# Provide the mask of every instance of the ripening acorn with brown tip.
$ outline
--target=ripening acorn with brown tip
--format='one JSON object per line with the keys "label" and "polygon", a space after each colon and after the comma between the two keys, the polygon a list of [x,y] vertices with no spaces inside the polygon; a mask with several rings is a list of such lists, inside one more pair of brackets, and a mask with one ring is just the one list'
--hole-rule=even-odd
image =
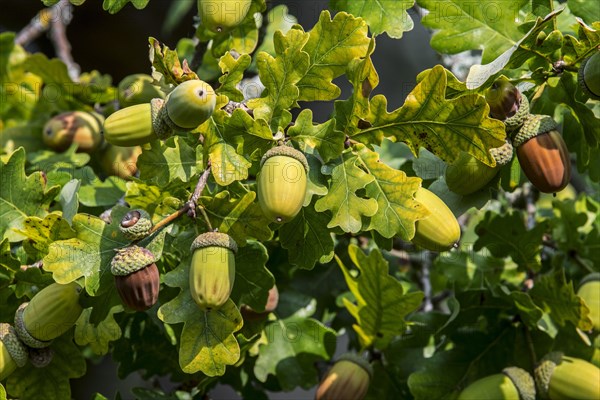
{"label": "ripening acorn with brown tip", "polygon": [[72,144],[76,144],[78,152],[92,153],[102,146],[103,138],[101,133],[104,117],[94,112],[74,111],[70,111],[52,117],[45,125],[43,129],[42,139],[47,146],[55,151],[62,152],[68,149]]}
{"label": "ripening acorn with brown tip", "polygon": [[111,262],[111,272],[115,278],[115,285],[118,293],[123,303],[128,307],[137,311],[144,311],[150,308],[157,302],[160,288],[160,278],[154,255],[149,249],[133,245],[128,247],[116,250],[116,253]]}

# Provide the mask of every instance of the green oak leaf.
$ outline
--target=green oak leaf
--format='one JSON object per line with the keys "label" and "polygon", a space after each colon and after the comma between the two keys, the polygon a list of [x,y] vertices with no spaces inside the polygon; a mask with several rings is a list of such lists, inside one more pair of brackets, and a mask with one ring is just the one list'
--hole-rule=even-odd
{"label": "green oak leaf", "polygon": [[54,283],[51,274],[45,272],[40,268],[30,267],[25,270],[20,270],[15,273],[15,280],[14,293],[17,298],[22,298],[25,296],[30,299],[37,293],[50,284]]}
{"label": "green oak leaf", "polygon": [[391,38],[400,39],[404,32],[412,30],[414,26],[413,21],[406,10],[414,6],[415,0],[378,1],[363,0],[332,0],[331,4],[334,9],[345,11],[357,17],[360,17],[366,20],[373,35],[378,35],[386,32]]}
{"label": "green oak leaf", "polygon": [[24,224],[25,228],[18,232],[28,239],[23,244],[25,250],[33,259],[40,259],[48,254],[48,247],[54,241],[67,239],[75,237],[75,231],[71,228],[69,224],[60,214],[53,212],[42,219],[38,217],[29,217],[25,219]]}
{"label": "green oak leaf", "polygon": [[501,215],[488,211],[484,216],[475,229],[478,238],[474,245],[474,250],[479,251],[484,247],[488,249],[493,256],[498,257],[503,257],[510,256],[513,260],[521,269],[537,271],[541,268],[540,252],[541,253],[543,235],[546,230],[546,223],[540,223],[530,230],[526,229],[524,215],[517,212]]}
{"label": "green oak leaf", "polygon": [[96,71],[86,74],[81,75],[78,82],[74,82],[69,75],[66,65],[59,58],[49,59],[42,53],[35,53],[27,58],[23,66],[30,72],[40,77],[43,81],[45,86],[40,102],[47,103],[49,107],[58,107],[62,110],[71,110],[85,108],[89,109],[95,103],[103,103],[111,101],[116,98],[116,89],[110,85],[112,80],[109,75],[101,75]]}
{"label": "green oak leaf", "polygon": [[8,162],[0,161],[0,203],[0,239],[7,238],[12,242],[22,241],[24,237],[18,232],[25,229],[24,223],[27,217],[31,216],[44,217],[48,212],[50,204],[59,192],[61,187],[54,186],[47,189],[45,177],[42,172],[35,172],[28,176],[25,173],[25,164],[26,158],[24,148],[19,148],[9,155]]}
{"label": "green oak leaf", "polygon": [[120,178],[113,176],[109,176],[103,182],[98,179],[82,186],[79,190],[79,200],[82,205],[89,207],[108,207],[114,205],[122,198],[126,191],[126,181]]}
{"label": "green oak leaf", "polygon": [[108,353],[109,349],[109,343],[118,340],[121,336],[121,329],[114,318],[114,314],[123,311],[122,305],[111,308],[106,318],[98,324],[94,324],[89,320],[93,309],[89,308],[85,309],[76,323],[74,335],[75,342],[80,346],[84,346],[89,345],[94,354],[99,355],[104,355]]}
{"label": "green oak leaf", "polygon": [[[541,53],[542,49],[538,42],[538,35],[554,21],[557,15],[561,14],[562,8],[549,14],[543,18],[537,18],[532,28],[520,39],[505,51],[494,59],[484,65],[474,65],[470,68],[469,73],[466,79],[466,85],[468,89],[475,89],[483,85],[499,75],[505,68],[515,68],[519,67],[528,60],[534,57],[548,65],[552,64],[552,59],[546,57]],[[510,24],[511,27],[515,27],[515,24]]]}
{"label": "green oak leaf", "polygon": [[494,189],[495,180],[490,184],[479,190],[474,193],[465,196],[454,193],[448,187],[444,177],[440,177],[427,188],[437,195],[448,206],[455,216],[460,216],[473,207],[480,209],[484,207],[490,200],[490,191]]}
{"label": "green oak leaf", "polygon": [[[200,79],[196,73],[189,68],[187,61],[184,59],[182,64],[180,61],[176,50],[172,50],[167,46],[160,43],[157,39],[151,37],[149,38],[150,48],[150,61],[158,74],[162,75],[161,79],[161,83],[166,84],[172,84],[176,85],[188,80]],[[117,0],[125,3],[130,0]],[[143,2],[149,0],[140,0]]]}
{"label": "green oak leaf", "polygon": [[344,74],[349,63],[354,59],[364,57],[368,50],[370,42],[367,23],[361,18],[357,18],[345,12],[338,12],[332,20],[328,10],[323,10],[317,23],[310,32],[309,38],[302,50],[308,54],[310,60],[303,77],[297,84],[299,91],[299,101],[328,101],[339,97],[341,90],[337,85],[333,84],[332,80]]}
{"label": "green oak leaf", "polygon": [[[447,83],[445,95],[445,99],[453,99],[461,96],[470,93],[467,89],[467,85],[459,80],[452,72],[446,69],[445,71],[447,79]],[[431,70],[432,69],[426,69],[418,74],[416,78],[417,83],[419,83],[425,78],[427,78]]]}
{"label": "green oak leaf", "polygon": [[305,147],[303,151],[307,159],[309,166],[309,171],[307,177],[307,192],[303,206],[306,207],[311,203],[314,196],[322,196],[326,195],[328,191],[326,178],[321,172],[322,162],[315,154],[314,149],[307,147]]}
{"label": "green oak leaf", "polygon": [[78,179],[73,179],[63,186],[59,195],[59,202],[61,206],[63,214],[63,218],[71,225],[73,218],[77,213],[79,206],[79,197],[78,193],[81,183]]}
{"label": "green oak leaf", "polygon": [[428,216],[429,214],[425,207],[414,199],[414,194],[421,186],[421,179],[407,176],[405,172],[391,168],[379,160],[379,154],[369,149],[360,143],[354,147],[363,168],[375,179],[366,186],[366,193],[368,197],[376,200],[378,205],[376,214],[370,217],[366,230],[375,230],[385,238],[390,238],[396,236],[408,241],[414,236],[415,228],[415,222]]}
{"label": "green oak leaf", "polygon": [[562,201],[556,200],[552,202],[553,210],[555,217],[550,220],[550,224],[552,228],[552,237],[556,242],[559,248],[567,252],[572,251],[580,252],[583,251],[583,239],[580,230],[588,221],[588,216],[585,210],[579,209],[579,202],[574,200]]}
{"label": "green oak leaf", "polygon": [[541,276],[529,293],[533,302],[550,315],[553,321],[564,327],[568,321],[583,331],[587,331],[592,329],[593,325],[589,315],[589,310],[582,299],[576,295],[572,282],[567,282],[565,276],[564,268],[557,268],[551,273]]}
{"label": "green oak leaf", "polygon": [[315,385],[318,381],[317,371],[314,367],[314,363],[321,360],[329,360],[333,355],[335,348],[335,332],[315,319],[298,316],[292,316],[285,319],[279,319],[270,323],[265,326],[265,342],[259,345],[259,353],[254,366],[254,374],[259,381],[266,382],[269,375],[274,375],[284,391],[289,391],[298,386],[307,389]]}
{"label": "green oak leaf", "polygon": [[542,318],[544,313],[542,309],[536,305],[528,293],[526,293],[519,291],[512,291],[509,296],[512,301],[514,301],[514,304],[517,309],[522,321],[531,329],[539,329],[538,323]]}
{"label": "green oak leaf", "polygon": [[7,238],[0,240],[0,287],[4,287],[11,282],[16,272],[18,272],[21,264],[17,258],[15,258],[11,251],[10,243]]}
{"label": "green oak leaf", "polygon": [[219,310],[207,311],[200,310],[192,298],[189,291],[189,271],[191,260],[191,255],[187,255],[179,267],[164,276],[165,285],[182,288],[179,295],[159,308],[158,317],[167,324],[175,324],[184,323],[180,339],[179,358],[179,364],[183,371],[190,374],[200,371],[208,376],[220,376],[224,374],[226,366],[235,364],[240,359],[240,347],[233,333],[242,328],[243,320],[234,302],[230,299]]}
{"label": "green oak leaf", "polygon": [[240,247],[235,255],[236,275],[234,286],[231,297],[238,304],[245,304],[251,307],[255,312],[263,312],[268,296],[268,291],[272,288],[275,283],[274,277],[266,267],[266,263],[269,257],[266,248],[260,242],[254,241],[249,241],[244,247]]}
{"label": "green oak leaf", "polygon": [[430,71],[407,97],[403,106],[391,113],[387,113],[387,99],[381,95],[375,96],[371,102],[371,113],[369,120],[371,126],[356,133],[353,138],[362,142],[372,143],[374,139],[379,144],[384,136],[406,143],[416,156],[420,147],[424,147],[444,161],[451,162],[457,158],[463,150],[488,165],[494,165],[495,161],[489,152],[490,148],[500,147],[504,143],[505,133],[504,124],[500,121],[488,117],[489,108],[483,96],[472,93],[454,99],[446,100],[445,95],[448,79],[444,68],[438,65]]}
{"label": "green oak leaf", "polygon": [[419,307],[423,299],[423,292],[405,293],[401,283],[396,279],[389,275],[387,262],[383,257],[379,250],[375,249],[367,256],[356,245],[350,245],[348,251],[350,258],[359,271],[358,277],[353,276],[340,259],[336,257],[338,264],[342,270],[348,287],[356,299],[355,303],[344,297],[343,304],[357,321],[353,326],[359,337],[362,348],[374,346],[379,349],[385,349],[394,337],[403,333],[406,326],[405,317]]}
{"label": "green oak leaf", "polygon": [[345,136],[343,132],[335,130],[335,120],[331,119],[323,124],[313,124],[313,112],[309,109],[304,109],[298,116],[293,126],[288,130],[287,134],[295,141],[300,142],[300,148],[303,152],[306,146],[308,146],[317,150],[325,163],[340,156],[344,149]]}
{"label": "green oak leaf", "polygon": [[572,13],[577,16],[583,19],[586,23],[590,24],[594,22],[600,21],[600,7],[592,2],[584,0],[568,0],[568,6]]}
{"label": "green oak leaf", "polygon": [[244,100],[244,95],[237,87],[243,78],[244,73],[253,59],[247,54],[243,54],[236,59],[232,56],[231,52],[228,52],[219,59],[219,66],[223,75],[219,79],[221,86],[215,91],[218,93],[227,96],[232,101],[240,102]]}
{"label": "green oak leaf", "polygon": [[324,264],[332,260],[334,253],[334,241],[329,231],[326,227],[331,218],[330,212],[315,212],[314,204],[302,208],[297,216],[291,221],[283,225],[280,229],[280,238],[281,246],[288,250],[288,257],[290,264],[295,265],[303,269],[312,269],[317,262]]}
{"label": "green oak leaf", "polygon": [[259,205],[255,201],[257,193],[250,191],[246,193],[240,198],[232,198],[231,194],[227,191],[223,191],[211,197],[202,197],[200,201],[211,221],[212,226],[221,232],[229,234],[241,247],[250,238],[254,238],[260,240],[268,240],[272,234],[268,226],[269,222],[262,212]]}
{"label": "green oak leaf", "polygon": [[8,378],[7,385],[7,392],[13,397],[25,400],[62,400],[71,398],[71,394],[70,379],[78,378],[84,375],[86,370],[86,362],[78,347],[73,343],[72,333],[67,333],[54,340],[50,348],[55,352],[52,360],[49,365],[43,368],[34,368],[30,365],[26,368],[19,368]]}
{"label": "green oak leaf", "polygon": [[[119,232],[119,224],[122,217],[128,210],[121,207],[115,207],[112,211],[112,224],[107,224],[98,217],[85,214],[78,214],[73,218],[72,228],[76,233],[75,237],[64,240],[59,240],[50,244],[47,255],[43,259],[45,270],[52,272],[56,282],[65,284],[84,277],[86,292],[92,296],[98,296],[114,288],[113,278],[110,272],[110,264],[116,249],[128,246],[130,242]],[[153,236],[151,242],[146,245],[154,254],[156,258],[160,258],[166,229],[161,232]]]}
{"label": "green oak leaf", "polygon": [[593,22],[591,26],[586,25],[581,19],[577,19],[577,28],[576,37],[565,33],[562,51],[565,62],[575,65],[579,64],[587,57],[594,53],[600,41],[600,34],[599,30],[600,26],[600,21]]}
{"label": "green oak leaf", "polygon": [[327,194],[315,202],[315,210],[320,213],[329,209],[332,213],[332,218],[327,227],[332,228],[338,226],[346,232],[356,233],[360,231],[362,227],[362,218],[372,216],[377,213],[378,204],[376,199],[366,199],[357,195],[357,191],[365,188],[376,178],[366,173],[357,165],[359,161],[358,156],[348,150],[342,156],[337,159],[335,164],[331,168],[330,172],[331,178],[331,185]]}
{"label": "green oak leaf", "polygon": [[71,168],[80,168],[85,166],[91,159],[90,155],[86,153],[77,153],[77,144],[72,144],[65,152],[57,153],[51,150],[41,150],[27,155],[28,163],[36,170],[43,171],[47,173],[64,167]]}
{"label": "green oak leaf", "polygon": [[473,3],[468,0],[416,0],[419,5],[430,12],[422,18],[422,23],[427,27],[437,30],[432,37],[430,46],[441,53],[454,54],[469,50],[483,50],[483,63],[492,61],[508,48],[514,45],[521,36],[518,24],[524,22],[525,14],[521,13],[522,8],[528,4],[530,0],[499,0],[493,3]]}
{"label": "green oak leaf", "polygon": [[180,136],[176,136],[170,138],[165,141],[155,141],[151,142],[150,149],[145,149],[138,158],[136,164],[140,172],[140,179],[147,183],[152,183],[162,188],[175,179],[179,179],[183,182],[188,182],[192,176],[198,172],[197,169],[196,150],[192,147]]}
{"label": "green oak leaf", "polygon": [[224,35],[218,35],[212,40],[211,51],[216,58],[223,55],[230,51],[233,51],[239,54],[249,54],[253,52],[258,44],[259,36],[259,32],[257,28],[256,21],[253,16],[254,14],[249,11],[244,20],[238,25]]}
{"label": "green oak leaf", "polygon": [[121,10],[127,3],[131,2],[135,8],[139,10],[145,8],[149,2],[149,0],[103,0],[103,9],[111,14],[114,14]]}
{"label": "green oak leaf", "polygon": [[[262,42],[257,49],[256,54],[262,51],[274,56],[276,55],[273,39],[276,32],[280,31],[285,34],[297,23],[297,18],[289,13],[291,12],[286,5],[281,4],[273,7],[268,12],[266,22],[261,14],[262,24],[268,23],[266,27],[266,33]],[[250,68],[252,71],[256,71],[256,62],[254,59]]]}
{"label": "green oak leaf", "polygon": [[346,75],[353,87],[352,94],[347,100],[336,100],[334,104],[335,109],[336,129],[349,136],[353,136],[360,128],[367,124],[366,119],[368,119],[370,112],[370,105],[369,98],[373,89],[377,87],[379,83],[379,77],[372,61],[371,56],[375,49],[375,38],[372,38],[365,56],[361,58],[355,58],[348,64]]}
{"label": "green oak leaf", "polygon": [[255,119],[263,119],[268,122],[272,130],[276,132],[281,128],[286,128],[292,118],[289,109],[295,105],[300,93],[297,84],[307,72],[309,67],[309,55],[301,49],[309,39],[309,34],[297,28],[289,30],[286,35],[279,31],[275,32],[273,39],[276,56],[274,57],[265,52],[261,52],[255,57],[261,83],[265,86],[261,97],[249,100],[247,105],[254,110]]}
{"label": "green oak leaf", "polygon": [[3,385],[1,383],[0,386],[0,400],[7,400],[7,396],[6,391]]}

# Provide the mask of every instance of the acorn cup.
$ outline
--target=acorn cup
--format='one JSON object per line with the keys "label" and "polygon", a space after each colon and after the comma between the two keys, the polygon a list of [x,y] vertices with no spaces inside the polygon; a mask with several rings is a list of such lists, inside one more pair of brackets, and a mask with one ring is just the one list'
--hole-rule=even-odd
{"label": "acorn cup", "polygon": [[600,332],[600,273],[591,273],[582,279],[577,294],[579,296],[583,299],[588,307],[590,312],[589,316],[592,321],[594,328],[597,332]]}
{"label": "acorn cup", "polygon": [[361,357],[351,353],[346,353],[339,358],[327,373],[317,388],[315,400],[363,400],[368,391],[373,372],[372,368],[368,361]]}
{"label": "acorn cup", "polygon": [[501,374],[495,374],[478,380],[472,383],[459,394],[458,400],[536,400],[536,392],[534,378],[526,371],[517,367],[508,367],[503,370]]}
{"label": "acorn cup", "polygon": [[124,108],[110,115],[104,123],[104,136],[106,141],[113,145],[127,147],[142,145],[158,139],[164,140],[173,135],[175,130],[182,131],[191,131],[207,120],[213,113],[216,103],[216,94],[210,85],[200,80],[190,80],[179,85],[167,96],[166,100],[155,98],[148,103],[140,104]]}
{"label": "acorn cup", "polygon": [[582,63],[578,71],[578,82],[583,91],[591,98],[596,100],[600,100],[600,51],[596,51],[593,55],[585,59]]}
{"label": "acorn cup", "polygon": [[155,98],[165,98],[164,94],[157,86],[153,85],[154,80],[150,75],[144,74],[134,74],[126,77],[118,84],[118,94],[119,102],[122,107],[126,107],[138,104],[148,103]]}
{"label": "acorn cup", "polygon": [[98,149],[103,142],[103,138],[101,133],[104,117],[94,112],[74,111],[70,111],[54,116],[44,125],[42,138],[45,144],[50,148],[56,151],[62,152],[68,149],[73,143],[77,144],[79,152],[92,153]]}
{"label": "acorn cup", "polygon": [[83,310],[79,303],[79,295],[81,288],[75,281],[66,285],[54,283],[43,289],[33,297],[29,303],[22,303],[15,314],[15,329],[22,342],[30,348],[43,348],[49,346],[53,340],[68,331],[75,323]]}
{"label": "acorn cup", "polygon": [[300,212],[305,199],[307,188],[307,175],[309,168],[307,160],[303,153],[291,147],[285,146],[277,146],[266,152],[262,158],[260,171],[257,177],[257,192],[259,204],[265,216],[272,222],[283,223],[290,221]]}
{"label": "acorn cup", "polygon": [[107,175],[117,176],[123,179],[129,179],[135,175],[138,169],[136,164],[139,156],[142,152],[142,148],[140,146],[126,147],[108,145],[101,157],[100,162],[102,168]]}
{"label": "acorn cup", "polygon": [[127,239],[133,241],[140,240],[148,236],[152,229],[153,225],[150,215],[144,210],[136,209],[128,212],[122,219],[119,226],[119,229]]}
{"label": "acorn cup", "polygon": [[430,215],[423,219],[416,221],[415,228],[415,234],[412,240],[413,243],[426,249],[433,251],[445,251],[450,249],[456,245],[460,238],[461,233],[459,224],[453,213],[439,197],[427,189],[420,187],[415,194],[415,200],[423,205],[430,211]]}
{"label": "acorn cup", "polygon": [[189,273],[190,293],[193,299],[201,309],[206,311],[217,310],[227,302],[233,288],[235,277],[235,254],[237,250],[237,244],[229,235],[217,232],[207,232],[198,236],[191,245],[192,259]]}
{"label": "acorn cup", "polygon": [[6,323],[0,323],[0,381],[5,379],[17,369],[26,365],[28,358],[28,349],[20,340],[16,332],[12,326]]}
{"label": "acorn cup", "polygon": [[507,141],[504,145],[498,148],[489,149],[496,162],[496,167],[491,167],[478,160],[474,157],[467,153],[462,153],[456,161],[447,167],[445,174],[445,178],[448,188],[455,193],[462,195],[469,195],[481,189],[495,177],[501,168],[512,160],[513,152],[513,146]]}
{"label": "acorn cup", "polygon": [[552,352],[545,356],[535,370],[535,375],[538,392],[542,399],[559,400],[596,400],[600,398],[600,368],[584,360],[566,356],[560,352]]}
{"label": "acorn cup", "polygon": [[567,186],[570,180],[571,172],[571,166],[568,149],[560,133],[556,130],[557,126],[555,121],[551,117],[543,115],[534,115],[530,114],[521,128],[513,139],[513,145],[516,149],[518,159],[522,169],[529,180],[540,192],[547,193],[559,192]]}
{"label": "acorn cup", "polygon": [[133,245],[129,247],[118,249],[111,262],[111,272],[115,278],[115,286],[123,303],[128,307],[136,311],[144,311],[150,308],[157,302],[160,288],[160,276],[155,262],[155,258],[151,251],[147,249]]}
{"label": "acorn cup", "polygon": [[212,32],[217,33],[226,32],[238,26],[244,19],[248,13],[252,0],[198,0],[197,4],[202,24],[208,28]]}

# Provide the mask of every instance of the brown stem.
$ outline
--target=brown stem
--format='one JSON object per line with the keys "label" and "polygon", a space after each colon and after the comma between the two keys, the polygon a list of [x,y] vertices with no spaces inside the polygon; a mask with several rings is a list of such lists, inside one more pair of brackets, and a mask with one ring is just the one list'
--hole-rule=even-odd
{"label": "brown stem", "polygon": [[62,0],[56,5],[59,6],[55,11],[50,29],[51,39],[54,45],[56,53],[60,60],[64,62],[67,67],[68,73],[72,80],[76,82],[79,80],[80,68],[79,66],[74,60],[71,53],[71,46],[66,35],[66,27],[72,18],[72,6],[69,0]]}
{"label": "brown stem", "polygon": [[15,43],[24,47],[33,41],[43,33],[47,31],[50,27],[53,16],[60,3],[49,8],[45,8],[37,13],[26,26],[17,33],[15,39]]}

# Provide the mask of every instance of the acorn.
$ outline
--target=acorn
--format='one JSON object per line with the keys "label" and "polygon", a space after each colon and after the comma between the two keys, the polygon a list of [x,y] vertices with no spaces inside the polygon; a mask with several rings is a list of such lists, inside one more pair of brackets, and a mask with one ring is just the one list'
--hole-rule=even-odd
{"label": "acorn", "polygon": [[138,104],[148,103],[155,98],[164,98],[165,95],[157,86],[153,85],[154,80],[150,75],[144,74],[134,74],[126,77],[118,84],[118,96],[119,102],[122,107],[126,107]]}
{"label": "acorn", "polygon": [[17,369],[26,365],[28,358],[28,348],[20,341],[16,332],[12,326],[6,323],[0,323],[0,381],[4,380]]}
{"label": "acorn", "polygon": [[315,400],[360,400],[364,399],[368,391],[373,372],[372,368],[368,361],[361,357],[351,353],[346,353],[339,358],[327,373],[317,388]]}
{"label": "acorn", "polygon": [[191,296],[200,308],[207,311],[218,309],[227,302],[233,288],[235,277],[235,254],[237,250],[237,244],[229,235],[217,232],[208,232],[197,236],[191,246],[192,258],[189,274],[189,283]]}
{"label": "acorn", "polygon": [[557,124],[551,117],[543,115],[534,115],[530,114],[521,128],[513,139],[513,145],[516,149],[519,162],[525,174],[530,181],[540,192],[547,193],[559,192],[568,185],[571,174],[571,166],[568,149],[560,133],[556,130]]}
{"label": "acorn", "polygon": [[594,328],[597,332],[600,332],[600,273],[591,273],[582,279],[577,294],[580,297],[584,300],[590,311],[589,316],[592,321]]}
{"label": "acorn", "polygon": [[591,98],[596,100],[600,100],[600,51],[596,51],[593,55],[585,59],[582,63],[578,71],[578,82],[583,91]]}
{"label": "acorn", "polygon": [[257,192],[259,204],[265,216],[273,222],[282,223],[290,221],[298,214],[302,207],[305,199],[307,188],[307,175],[309,168],[307,160],[303,153],[291,147],[285,146],[277,146],[266,152],[262,158],[260,171],[257,177]]}
{"label": "acorn", "polygon": [[536,382],[539,394],[543,399],[558,400],[596,400],[600,398],[600,368],[584,360],[566,356],[560,352],[552,352],[543,358],[535,371]]}
{"label": "acorn", "polygon": [[430,215],[423,219],[416,221],[415,228],[415,234],[411,242],[426,249],[439,252],[448,250],[456,245],[460,238],[461,233],[459,224],[453,213],[439,197],[427,189],[421,187],[417,191],[414,197],[417,202],[421,203],[430,211]]}
{"label": "acorn", "polygon": [[109,143],[116,146],[128,147],[146,144],[159,139],[165,139],[169,137],[173,134],[172,130],[159,118],[159,113],[164,104],[164,100],[157,98],[148,103],[140,104],[124,108],[117,111],[106,118],[103,128],[104,136],[105,140]]}
{"label": "acorn", "polygon": [[54,116],[44,125],[42,138],[45,144],[55,151],[62,152],[68,149],[73,143],[77,144],[79,152],[91,153],[98,149],[103,142],[103,138],[101,133],[104,117],[94,112],[74,111],[70,111]]}
{"label": "acorn", "polygon": [[144,311],[150,308],[157,302],[160,288],[160,278],[153,253],[147,249],[133,245],[129,247],[118,249],[111,262],[111,272],[115,278],[115,285],[123,303],[130,308],[136,311]]}
{"label": "acorn", "polygon": [[79,303],[79,295],[81,288],[75,281],[67,284],[54,283],[43,289],[33,297],[29,303],[22,303],[15,314],[15,330],[23,343],[32,348],[43,348],[49,346],[53,340],[68,331],[75,323],[81,314],[82,308]]}
{"label": "acorn", "polygon": [[513,152],[513,146],[507,141],[504,145],[498,148],[489,149],[496,162],[496,167],[491,167],[478,160],[474,157],[467,153],[462,153],[456,161],[447,167],[445,174],[445,178],[448,188],[455,193],[462,195],[468,195],[477,191],[482,188],[496,176],[501,167],[507,164],[512,160]]}
{"label": "acorn", "polygon": [[490,88],[485,91],[485,98],[490,108],[490,117],[503,121],[516,115],[520,107],[522,96],[519,90],[505,77],[501,76],[494,82]]}
{"label": "acorn", "polygon": [[526,371],[517,367],[510,367],[504,369],[501,374],[495,374],[478,380],[472,383],[459,394],[458,400],[536,400],[536,395],[535,382],[531,375]]}
{"label": "acorn", "polygon": [[205,82],[200,80],[189,80],[178,85],[168,96],[165,105],[166,116],[163,116],[164,120],[173,130],[190,131],[196,128],[210,118],[214,111],[216,103],[216,94],[213,88]]}
{"label": "acorn", "polygon": [[127,239],[134,241],[142,239],[149,235],[152,229],[153,225],[150,215],[144,210],[136,209],[130,211],[124,215],[119,225],[119,229]]}
{"label": "acorn", "polygon": [[129,179],[135,175],[138,169],[136,164],[139,156],[142,152],[142,148],[140,146],[126,147],[108,145],[107,148],[101,156],[100,163],[105,173],[109,175],[117,176],[123,179]]}
{"label": "acorn", "polygon": [[207,27],[210,31],[217,33],[226,32],[238,26],[244,19],[248,13],[252,0],[198,0],[197,4],[202,24]]}

